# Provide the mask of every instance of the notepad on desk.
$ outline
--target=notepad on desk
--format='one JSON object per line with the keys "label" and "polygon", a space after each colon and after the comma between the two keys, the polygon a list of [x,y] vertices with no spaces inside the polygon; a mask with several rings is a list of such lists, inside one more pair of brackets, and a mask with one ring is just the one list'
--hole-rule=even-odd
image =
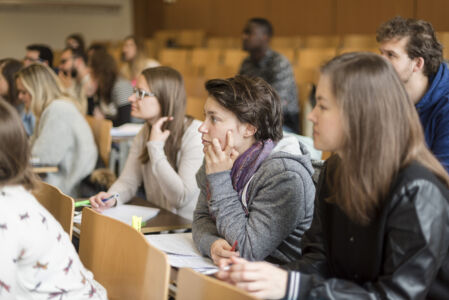
{"label": "notepad on desk", "polygon": [[[103,215],[116,219],[125,223],[131,226],[132,224],[132,217],[135,216],[142,217],[142,220],[146,221],[154,217],[159,213],[159,209],[155,208],[135,205],[129,205],[125,204],[123,205],[118,205],[115,207],[110,208],[102,212]],[[81,224],[82,214],[74,215],[74,223],[77,223]]]}
{"label": "notepad on desk", "polygon": [[218,271],[217,266],[213,264],[212,260],[201,255],[201,254],[197,249],[192,238],[192,233],[178,233],[174,234],[147,235],[145,236],[151,245],[159,249],[167,254],[169,262],[172,267],[183,268],[191,268],[202,273],[209,273]]}
{"label": "notepad on desk", "polygon": [[132,137],[136,136],[143,126],[143,124],[129,123],[127,123],[120,126],[111,128],[111,132],[110,132],[112,137]]}

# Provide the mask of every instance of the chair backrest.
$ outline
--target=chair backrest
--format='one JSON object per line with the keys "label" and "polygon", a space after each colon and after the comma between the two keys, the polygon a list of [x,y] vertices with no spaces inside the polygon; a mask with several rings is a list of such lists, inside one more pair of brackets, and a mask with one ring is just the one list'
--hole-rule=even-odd
{"label": "chair backrest", "polygon": [[223,61],[225,65],[231,66],[235,66],[239,68],[242,62],[248,55],[248,53],[242,50],[238,49],[226,49],[225,51],[224,49],[224,54]]}
{"label": "chair backrest", "polygon": [[176,68],[179,66],[182,66],[188,64],[189,60],[189,51],[191,50],[181,49],[164,48],[159,51],[159,60],[162,65],[170,66]]}
{"label": "chair backrest", "polygon": [[303,41],[303,47],[306,48],[335,48],[339,47],[340,43],[340,37],[335,35],[310,35],[302,37]]}
{"label": "chair backrest", "polygon": [[65,231],[69,234],[70,240],[72,237],[73,222],[74,210],[74,200],[69,196],[62,193],[58,188],[41,181],[37,183],[36,188],[32,192],[36,198],[53,216],[61,225]]}
{"label": "chair backrest", "polygon": [[182,268],[178,274],[176,298],[178,300],[200,300],[204,299],[225,300],[231,299],[234,300],[253,300],[257,298],[250,295],[244,291],[219,280],[196,272],[191,269]]}
{"label": "chair backrest", "polygon": [[168,299],[168,285],[170,268],[166,254],[151,246],[142,234],[123,222],[111,218],[96,212],[89,208],[83,208],[81,227],[79,255],[85,267],[93,272],[96,280],[106,288],[109,300],[120,299],[132,299],[136,300],[151,299]]}
{"label": "chair backrest", "polygon": [[301,67],[314,68],[314,67],[318,68],[324,63],[333,58],[336,54],[336,48],[305,48],[298,51],[297,65]]}
{"label": "chair backrest", "polygon": [[99,155],[106,167],[108,168],[111,149],[112,138],[110,133],[112,126],[112,121],[104,119],[97,119],[91,116],[85,116],[86,120],[91,128],[98,149]]}
{"label": "chair backrest", "polygon": [[201,66],[205,66],[209,64],[213,64],[217,65],[221,62],[222,50],[217,48],[195,48],[192,50],[192,54],[191,61],[192,65]]}

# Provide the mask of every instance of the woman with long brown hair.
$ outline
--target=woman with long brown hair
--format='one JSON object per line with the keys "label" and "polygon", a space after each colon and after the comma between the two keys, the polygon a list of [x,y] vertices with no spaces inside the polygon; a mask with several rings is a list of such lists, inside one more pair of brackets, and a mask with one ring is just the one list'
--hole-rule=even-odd
{"label": "woman with long brown hair", "polygon": [[107,51],[97,50],[89,57],[88,65],[91,71],[91,80],[94,87],[89,96],[93,98],[93,109],[92,113],[94,117],[101,119],[108,119],[112,121],[114,126],[118,126],[131,121],[130,114],[131,107],[127,100],[132,93],[132,86],[130,82],[124,78],[120,76],[117,64],[113,57]]}
{"label": "woman with long brown hair", "polygon": [[134,94],[129,98],[132,116],[145,120],[144,127],[135,138],[131,147],[127,161],[120,177],[111,187],[107,193],[102,192],[90,198],[93,207],[101,211],[116,204],[116,200],[112,199],[104,203],[101,200],[115,193],[119,193],[119,203],[130,201],[143,181],[147,200],[191,220],[199,191],[195,179],[195,175],[203,160],[201,137],[197,130],[201,122],[185,115],[186,97],[183,80],[179,72],[169,67],[146,68],[138,78]]}
{"label": "woman with long brown hair", "polygon": [[92,273],[84,268],[68,235],[57,221],[36,199],[31,192],[38,182],[32,171],[30,163],[30,145],[18,114],[14,108],[4,101],[0,101],[0,167],[0,201],[1,205],[0,216],[0,299],[47,299],[58,297],[69,300],[80,299],[107,299],[106,291],[99,283],[94,280]]}
{"label": "woman with long brown hair", "polygon": [[[317,149],[336,153],[326,163],[318,185],[314,217],[311,228],[307,231],[301,245],[302,259],[285,266],[290,272],[285,271],[265,263],[250,263],[232,257],[230,271],[222,271],[218,276],[262,298],[309,299],[350,299],[354,298],[373,299],[381,298],[410,299],[445,299],[449,293],[449,177],[442,166],[427,148],[417,112],[398,76],[391,65],[379,55],[364,53],[349,53],[335,58],[323,67],[317,89],[317,104],[309,116],[314,125],[314,144]],[[222,261],[222,267],[229,262]]]}

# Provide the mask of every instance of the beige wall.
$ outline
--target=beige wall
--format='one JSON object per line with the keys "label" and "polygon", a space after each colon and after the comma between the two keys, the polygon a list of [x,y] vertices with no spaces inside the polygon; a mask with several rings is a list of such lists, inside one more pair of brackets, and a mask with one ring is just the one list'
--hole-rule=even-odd
{"label": "beige wall", "polygon": [[[407,17],[424,18],[432,23],[437,31],[449,31],[449,0],[177,0],[169,5],[162,0],[150,0],[147,5],[146,10],[158,15],[158,21],[153,23],[151,19],[138,18],[135,28],[152,28],[141,36],[150,36],[156,29],[204,29],[209,35],[218,36],[235,36],[240,34],[246,20],[255,16],[265,17],[272,21],[277,35],[332,34],[361,33],[373,33],[380,24],[397,15]],[[133,0],[138,3],[144,0]]]}
{"label": "beige wall", "polygon": [[[25,6],[21,7],[12,7],[0,5],[0,58],[8,57],[23,58],[26,45],[33,43],[45,43],[56,49],[61,49],[64,45],[64,40],[67,35],[74,32],[81,32],[84,36],[87,42],[97,39],[121,39],[132,32],[132,0],[77,0],[72,2],[78,3],[117,4],[122,7],[116,10],[93,8],[88,8],[80,6],[54,7],[29,7]],[[48,1],[33,0],[36,2],[52,2]]]}

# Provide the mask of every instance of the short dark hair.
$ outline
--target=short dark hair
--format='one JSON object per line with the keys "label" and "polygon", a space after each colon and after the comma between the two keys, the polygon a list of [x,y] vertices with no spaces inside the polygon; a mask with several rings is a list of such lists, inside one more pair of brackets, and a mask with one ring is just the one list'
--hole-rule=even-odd
{"label": "short dark hair", "polygon": [[67,51],[71,51],[73,57],[76,58],[81,58],[86,65],[88,62],[87,54],[80,48],[74,48],[69,46],[64,49],[63,52]]}
{"label": "short dark hair", "polygon": [[1,187],[9,185],[22,185],[28,189],[32,189],[36,180],[31,168],[30,161],[30,148],[27,135],[23,127],[20,116],[15,108],[5,101],[0,100],[0,140],[3,140],[0,144],[0,185]]}
{"label": "short dark hair", "polygon": [[273,36],[274,32],[272,25],[267,19],[263,18],[251,18],[249,21],[249,23],[254,23],[263,28],[265,32],[270,38]]}
{"label": "short dark hair", "polygon": [[39,53],[39,58],[42,60],[47,61],[50,68],[54,67],[53,66],[53,53],[50,47],[46,45],[38,44],[31,44],[26,47],[26,50],[31,51],[38,51]]}
{"label": "short dark hair", "polygon": [[8,101],[11,105],[16,106],[20,103],[17,97],[17,90],[15,82],[15,75],[23,66],[22,62],[11,58],[7,58],[9,59],[4,59],[0,62],[0,66],[1,72],[6,81],[8,85],[8,94],[4,97],[6,101]]}
{"label": "short dark hair", "polygon": [[424,73],[427,77],[431,77],[437,73],[440,65],[443,60],[443,48],[437,39],[432,25],[428,22],[423,20],[407,19],[397,16],[378,27],[376,39],[379,43],[396,38],[408,38],[406,49],[408,55],[411,59],[421,57],[424,59]]}
{"label": "short dark hair", "polygon": [[69,39],[75,39],[79,46],[77,49],[81,49],[84,53],[85,49],[85,42],[83,37],[81,33],[73,33],[68,36],[67,35],[66,42]]}
{"label": "short dark hair", "polygon": [[282,105],[279,96],[269,84],[259,77],[252,78],[242,75],[238,75],[228,79],[213,79],[206,82],[205,87],[209,94],[221,105],[236,115],[239,121],[243,123],[249,123],[257,128],[255,135],[256,140],[262,140],[271,139],[276,142],[283,137],[282,126],[283,121],[282,116]]}

